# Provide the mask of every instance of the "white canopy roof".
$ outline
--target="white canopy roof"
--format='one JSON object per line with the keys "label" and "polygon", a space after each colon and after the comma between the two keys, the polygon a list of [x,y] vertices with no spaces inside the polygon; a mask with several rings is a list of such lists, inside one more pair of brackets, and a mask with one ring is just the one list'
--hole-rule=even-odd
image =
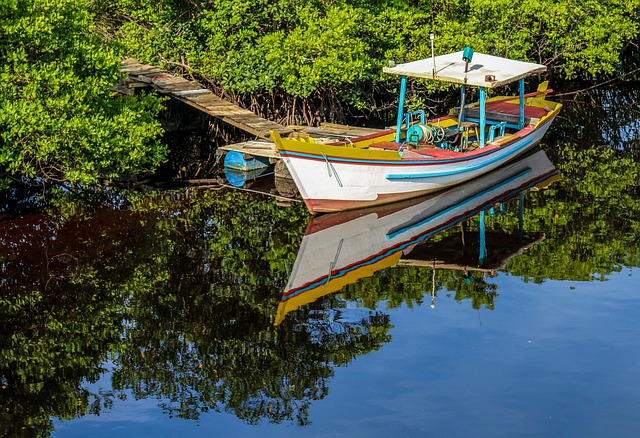
{"label": "white canopy roof", "polygon": [[513,82],[530,75],[546,71],[546,66],[539,64],[508,59],[480,53],[474,53],[465,75],[465,61],[463,61],[463,51],[435,57],[435,78],[433,74],[434,66],[433,58],[430,58],[383,68],[383,72],[404,76],[416,77],[446,82],[493,88]]}

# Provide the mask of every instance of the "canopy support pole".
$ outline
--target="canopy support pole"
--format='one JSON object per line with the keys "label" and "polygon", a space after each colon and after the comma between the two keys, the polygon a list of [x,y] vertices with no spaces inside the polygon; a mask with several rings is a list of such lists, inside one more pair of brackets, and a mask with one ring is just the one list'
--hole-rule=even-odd
{"label": "canopy support pole", "polygon": [[404,103],[406,90],[406,86],[407,80],[406,76],[402,76],[401,81],[399,99],[397,121],[395,142],[400,144],[401,138],[401,132],[404,115]]}
{"label": "canopy support pole", "polygon": [[460,109],[458,121],[458,132],[460,129],[460,125],[464,120],[464,111],[466,92],[466,88],[465,84],[461,84],[460,105]]}
{"label": "canopy support pole", "polygon": [[479,113],[480,117],[479,136],[479,147],[481,148],[485,146],[485,138],[486,116],[486,107],[485,109],[486,101],[486,87],[480,87],[479,92]]}
{"label": "canopy support pole", "polygon": [[519,129],[523,129],[524,127],[524,87],[525,89],[524,82],[524,78],[519,79],[519,121],[518,125]]}

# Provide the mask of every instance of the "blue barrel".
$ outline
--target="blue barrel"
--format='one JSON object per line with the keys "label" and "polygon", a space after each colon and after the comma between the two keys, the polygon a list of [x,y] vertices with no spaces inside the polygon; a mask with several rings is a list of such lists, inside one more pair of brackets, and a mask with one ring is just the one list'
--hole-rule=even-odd
{"label": "blue barrel", "polygon": [[265,168],[256,169],[249,171],[244,171],[228,168],[224,169],[226,179],[229,184],[234,187],[242,187],[248,182],[253,181],[262,176],[271,175],[273,174],[268,167],[263,167]]}
{"label": "blue barrel", "polygon": [[224,166],[225,168],[243,171],[249,171],[269,167],[269,159],[264,157],[248,156],[246,158],[244,153],[236,151],[230,151],[225,155],[224,162]]}

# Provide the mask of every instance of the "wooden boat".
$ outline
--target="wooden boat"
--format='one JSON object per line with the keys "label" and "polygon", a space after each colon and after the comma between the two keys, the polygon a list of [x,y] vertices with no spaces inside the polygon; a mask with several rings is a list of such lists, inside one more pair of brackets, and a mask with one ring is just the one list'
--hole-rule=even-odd
{"label": "wooden boat", "polygon": [[[538,144],[563,105],[545,99],[548,93],[547,82],[542,83],[535,92],[524,94],[524,77],[545,72],[545,65],[519,61],[474,52],[467,47],[464,51],[383,68],[384,72],[401,76],[399,104],[396,128],[353,139],[324,144],[315,142],[313,138],[284,138],[275,132],[271,132],[272,138],[311,213],[340,211],[394,202],[441,190],[475,178],[499,167]],[[445,116],[426,120],[424,111],[405,113],[405,97],[407,76],[461,85],[461,104]],[[519,96],[487,96],[490,90],[514,82],[519,82]],[[466,106],[465,99],[469,87],[476,87],[479,91],[479,101]]]}
{"label": "wooden boat", "polygon": [[[338,291],[343,287],[377,271],[398,264],[402,257],[419,250],[420,244],[425,242],[437,233],[456,225],[496,205],[518,196],[524,191],[534,187],[547,186],[560,174],[539,147],[518,159],[477,179],[437,193],[392,204],[318,216],[310,219],[289,279],[278,308],[275,324],[280,324],[288,312],[328,294]],[[496,268],[492,261],[479,254],[476,262],[463,267],[470,270],[480,268]],[[439,253],[438,267],[445,266],[449,268],[461,259],[457,256],[447,261],[446,251]],[[531,245],[539,239],[517,239],[520,245]],[[503,247],[498,253],[501,263],[507,256]],[[522,249],[515,247],[510,253],[516,254]]]}

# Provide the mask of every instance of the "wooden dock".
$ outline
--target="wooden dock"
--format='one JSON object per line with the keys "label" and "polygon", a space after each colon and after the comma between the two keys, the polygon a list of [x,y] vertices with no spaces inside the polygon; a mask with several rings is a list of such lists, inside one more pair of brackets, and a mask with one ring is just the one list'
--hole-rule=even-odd
{"label": "wooden dock", "polygon": [[220,147],[217,153],[222,154],[228,151],[238,151],[250,156],[268,157],[272,162],[280,158],[271,139],[268,131],[273,130],[284,136],[310,136],[320,143],[342,140],[375,133],[381,131],[377,129],[355,127],[328,123],[322,124],[318,127],[285,126],[263,118],[235,104],[221,98],[199,83],[164,71],[156,67],[141,63],[134,59],[129,58],[122,61],[121,71],[127,73],[128,77],[124,83],[112,88],[116,91],[125,94],[134,94],[135,88],[144,87],[152,87],[160,93],[181,101],[223,122],[233,126],[255,136],[255,140]]}
{"label": "wooden dock", "polygon": [[116,90],[124,92],[142,86],[151,86],[160,93],[181,101],[205,113],[222,121],[245,131],[259,138],[268,139],[270,130],[278,131],[283,136],[291,134],[293,130],[277,123],[265,119],[252,112],[219,97],[198,82],[189,80],[166,72],[154,66],[143,64],[136,60],[129,58],[122,62],[121,71],[128,73],[128,80]]}

